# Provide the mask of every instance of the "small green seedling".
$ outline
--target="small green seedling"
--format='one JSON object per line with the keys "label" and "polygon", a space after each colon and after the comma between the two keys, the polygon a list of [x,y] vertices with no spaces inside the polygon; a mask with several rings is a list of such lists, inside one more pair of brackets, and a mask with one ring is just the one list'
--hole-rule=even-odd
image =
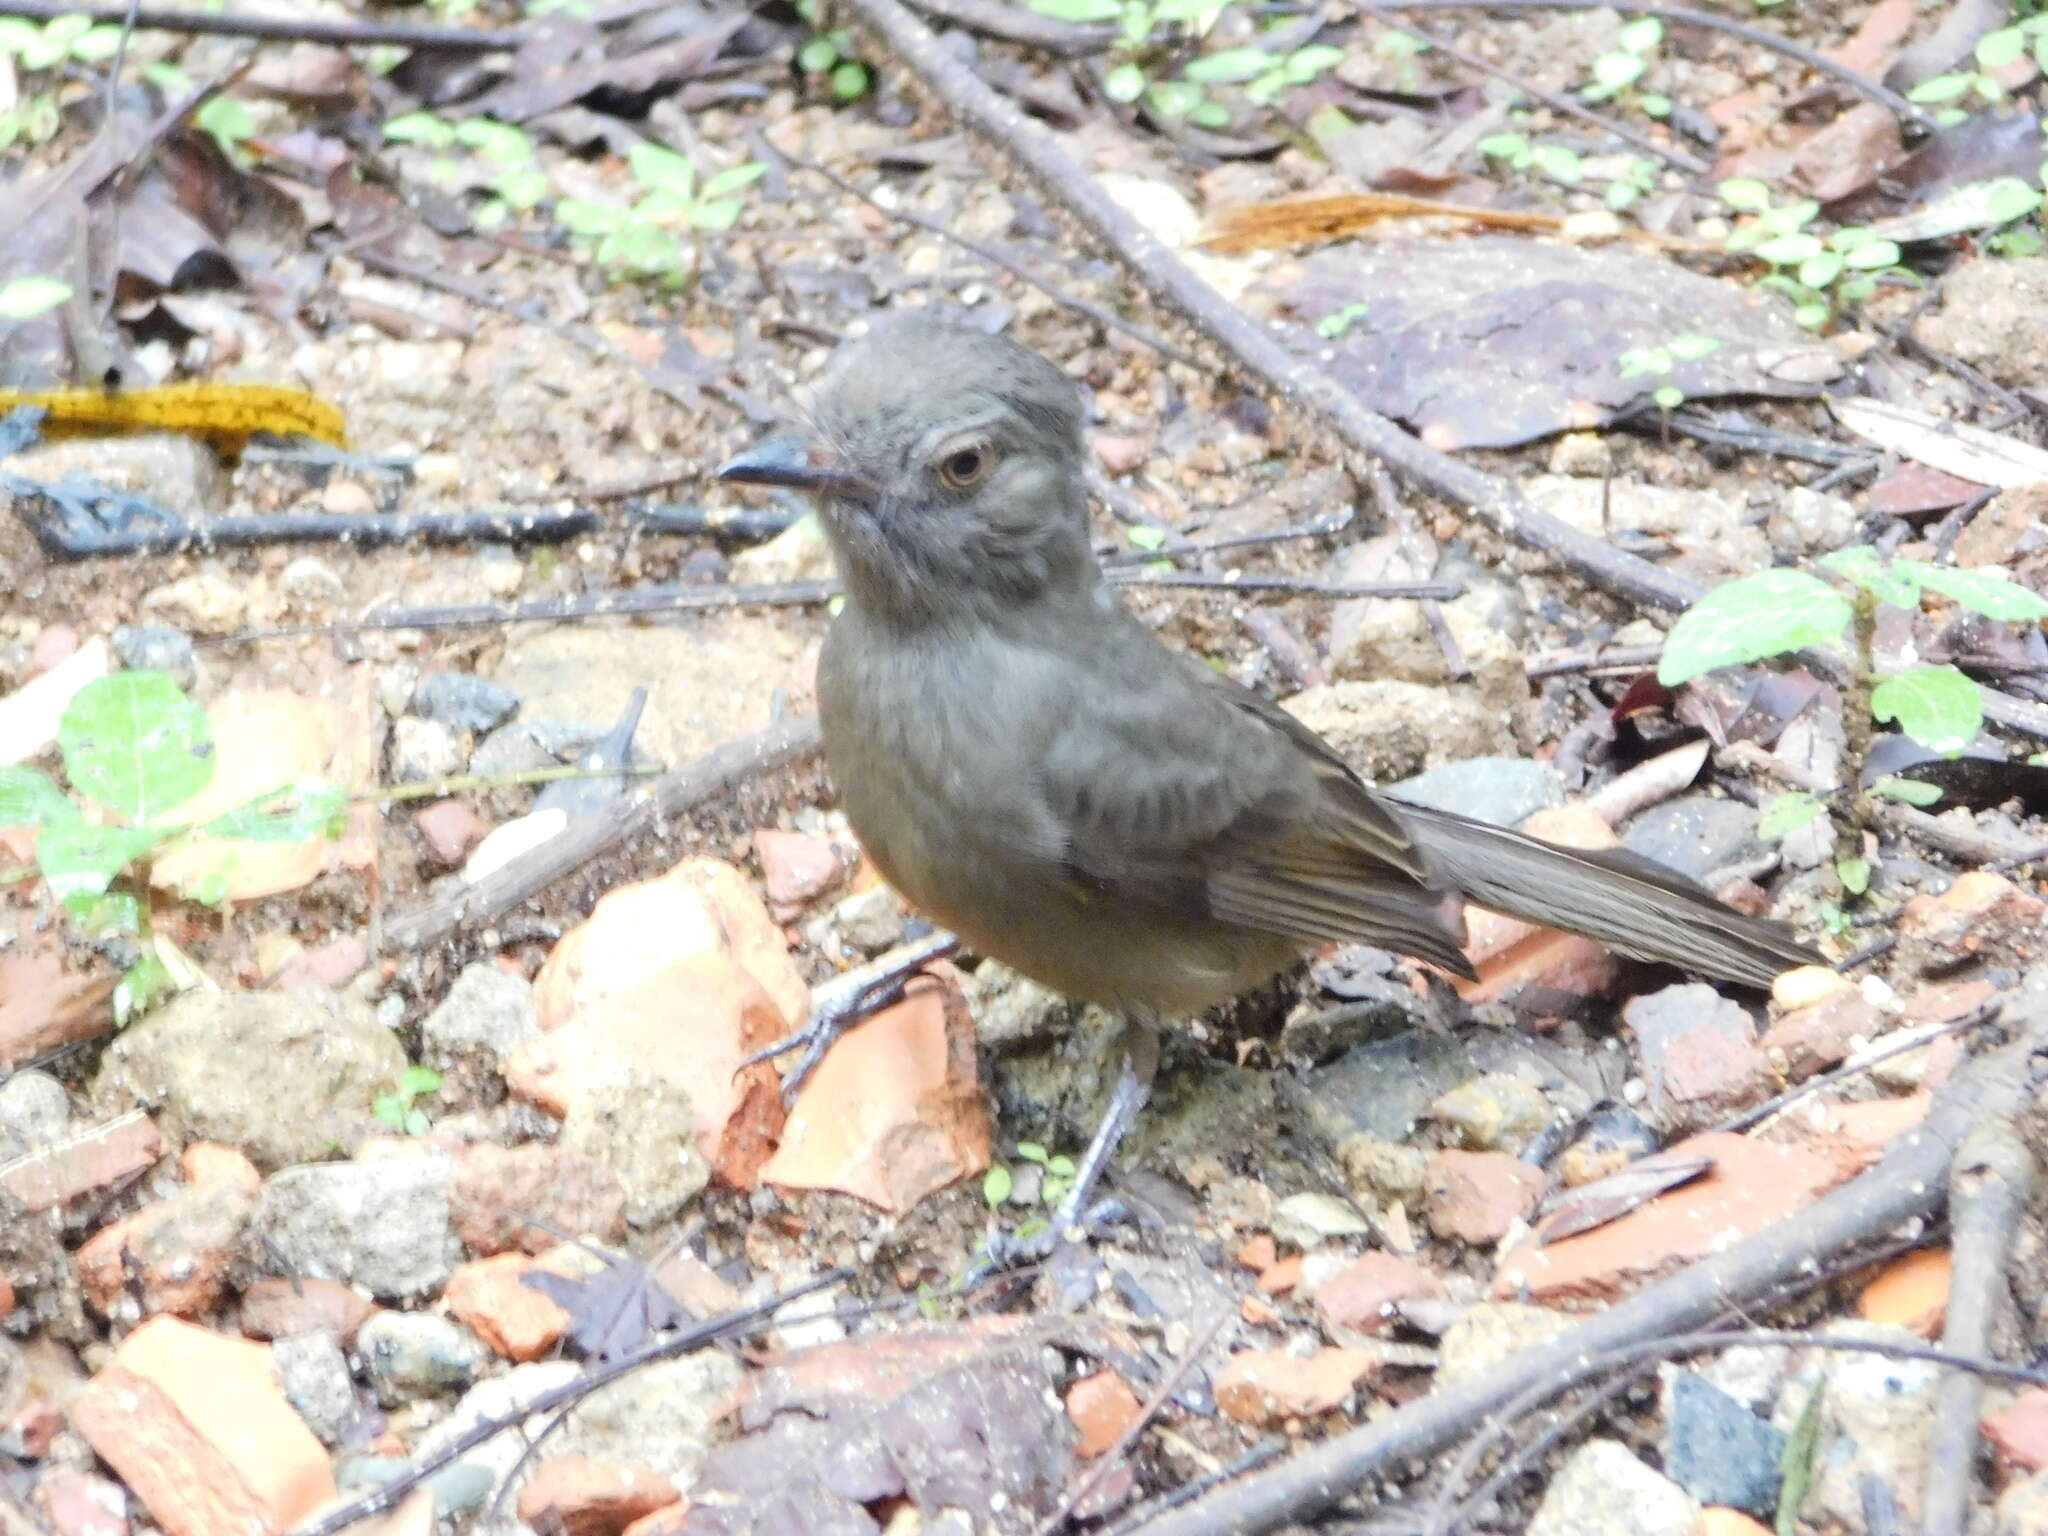
{"label": "small green seedling", "polygon": [[2007,93],[1992,73],[2012,65],[2031,54],[2038,68],[2048,73],[2048,14],[2039,14],[1984,34],[1973,47],[1972,68],[1936,75],[1909,90],[1908,98],[1918,104],[1937,107],[1937,121],[1950,127],[1969,116],[1963,102],[1971,100],[1988,105],[2002,100]]}
{"label": "small green seedling", "polygon": [[1604,196],[1606,206],[1618,212],[1632,207],[1656,187],[1659,170],[1655,161],[1643,156],[1628,156],[1618,174],[1608,183]]}
{"label": "small green seedling", "polygon": [[685,155],[644,141],[629,152],[628,165],[645,192],[628,207],[567,197],[556,204],[556,219],[589,246],[598,262],[624,275],[656,278],[671,286],[680,286],[696,268],[700,236],[731,229],[745,208],[738,195],[767,172],[763,162],[746,162],[699,181],[695,166]]}
{"label": "small green seedling", "polygon": [[[1872,546],[1858,545],[1827,555],[1818,564],[1850,587],[1847,593],[1812,573],[1790,569],[1767,570],[1716,587],[1681,616],[1666,639],[1656,675],[1669,688],[1714,670],[1853,639],[1855,672],[1845,710],[1866,710],[1869,718],[1891,724],[1933,753],[1958,756],[1982,729],[1983,709],[1980,687],[1953,665],[1919,665],[1878,679],[1872,676],[1868,648],[1877,604],[1915,610],[1927,590],[1994,621],[2035,624],[2048,616],[2048,600],[1999,574],[1908,560],[1885,560]],[[1764,807],[1759,835],[1775,841],[1827,814],[1827,802],[1803,791],[1778,796]],[[1939,801],[1940,789],[1916,780],[1886,776],[1872,784],[1870,796],[1924,806]],[[1836,868],[1845,891],[1858,896],[1869,887],[1869,867],[1855,855],[1843,855]],[[1851,746],[1868,742],[1868,726],[1847,720]],[[1861,778],[1861,761],[1849,762],[1851,783]]]}
{"label": "small green seedling", "polygon": [[488,196],[476,214],[477,227],[489,229],[504,226],[514,215],[531,212],[544,201],[550,189],[549,179],[539,163],[531,140],[519,127],[488,118],[473,118],[451,123],[431,112],[420,111],[393,118],[384,125],[384,138],[393,142],[415,144],[441,153],[428,173],[438,180],[447,180],[456,173],[454,149],[469,149],[488,167]]}
{"label": "small green seedling", "polygon": [[1654,118],[1668,117],[1672,105],[1667,95],[1642,91],[1638,87],[1656,60],[1664,35],[1662,22],[1657,17],[1642,17],[1621,27],[1617,47],[1593,60],[1593,81],[1581,89],[1580,96],[1587,101],[1615,100],[1635,107]]}
{"label": "small green seedling", "polygon": [[[1717,338],[1696,334],[1685,334],[1673,338],[1662,346],[1631,348],[1623,352],[1617,362],[1617,374],[1624,379],[1647,376],[1668,378],[1678,362],[1701,359],[1719,350],[1721,343]],[[1687,398],[1683,390],[1668,382],[1653,390],[1652,399],[1665,413],[1673,410]]]}
{"label": "small green seedling", "polygon": [[[149,865],[164,848],[200,838],[228,838],[262,842],[303,842],[318,836],[339,837],[346,796],[339,788],[308,779],[199,824],[177,818],[176,808],[203,790],[215,775],[215,747],[206,715],[165,673],[134,670],[100,678],[81,689],[61,716],[58,741],[66,778],[83,807],[46,774],[21,765],[0,767],[0,825],[36,827],[35,867],[51,893],[90,934],[139,938],[138,953],[112,999],[118,1024],[141,1012],[169,978],[149,939]],[[200,900],[218,900],[218,890],[203,887],[183,893]]]}
{"label": "small green seedling", "polygon": [[815,30],[796,54],[797,67],[806,75],[826,79],[833,96],[842,101],[853,101],[866,94],[872,84],[868,66],[855,58],[852,34],[844,28],[824,29],[820,28],[817,0],[799,0],[796,8],[800,17]]}
{"label": "small green seedling", "polygon": [[1899,244],[1863,227],[1844,227],[1824,238],[1807,228],[1819,215],[1819,204],[1810,198],[1775,204],[1769,186],[1753,178],[1733,178],[1719,183],[1718,194],[1731,209],[1755,216],[1731,232],[1725,246],[1730,252],[1752,254],[1774,268],[1762,285],[1785,294],[1794,303],[1794,319],[1809,330],[1826,324],[1841,303],[1862,303],[1875,292],[1881,277],[1912,278],[1902,265]]}
{"label": "small green seedling", "polygon": [[[59,15],[41,24],[21,17],[0,17],[0,56],[11,58],[18,73],[36,78],[70,64],[90,65],[111,58],[119,46],[121,27],[95,24],[87,14]],[[18,143],[37,145],[54,138],[61,124],[62,107],[55,79],[32,78],[16,83],[11,103],[0,115],[0,150]]]}
{"label": "small green seedling", "polygon": [[1308,45],[1279,55],[1257,46],[1227,50],[1191,61],[1183,71],[1183,79],[1202,85],[1243,82],[1246,98],[1261,105],[1270,105],[1286,90],[1313,82],[1343,59],[1342,49],[1328,45]]}
{"label": "small green seedling", "polygon": [[[1051,1154],[1042,1144],[1022,1141],[1016,1149],[1019,1160],[1037,1165],[1042,1171],[1036,1192],[1028,1197],[1021,1197],[1013,1169],[1002,1163],[993,1164],[983,1180],[983,1197],[992,1210],[1007,1204],[1025,1204],[1054,1209],[1073,1187],[1077,1171],[1074,1159],[1063,1154]],[[1032,1221],[1022,1230],[1026,1233],[1044,1223]]]}
{"label": "small green seedling", "polygon": [[1316,332],[1323,340],[1335,340],[1341,337],[1366,316],[1370,308],[1368,302],[1358,301],[1343,306],[1326,315],[1316,323]]}
{"label": "small green seedling", "polygon": [[1532,142],[1519,133],[1505,132],[1480,139],[1476,147],[1488,158],[1501,160],[1514,170],[1531,172],[1553,182],[1567,186],[1578,186],[1584,175],[1581,157],[1569,148]]}
{"label": "small green seedling", "polygon": [[415,1064],[406,1068],[393,1092],[379,1095],[373,1100],[372,1109],[378,1119],[396,1131],[416,1137],[425,1135],[432,1124],[416,1101],[439,1091],[443,1083],[442,1075],[431,1067]]}
{"label": "small green seedling", "polygon": [[[1031,9],[1055,19],[1076,23],[1115,23],[1116,33],[1101,89],[1118,105],[1142,104],[1162,118],[1214,129],[1228,126],[1231,116],[1223,104],[1210,100],[1193,62],[1179,79],[1164,74],[1169,47],[1176,38],[1206,34],[1229,0],[1029,0]],[[1270,61],[1270,55],[1262,55],[1262,70]]]}

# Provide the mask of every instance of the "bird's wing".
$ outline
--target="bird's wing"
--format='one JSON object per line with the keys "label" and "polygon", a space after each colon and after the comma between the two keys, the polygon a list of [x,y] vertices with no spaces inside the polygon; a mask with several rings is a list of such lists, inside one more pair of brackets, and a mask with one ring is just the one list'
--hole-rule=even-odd
{"label": "bird's wing", "polygon": [[1160,668],[1156,643],[1146,636],[1147,664],[1124,674],[1144,682],[1080,700],[1038,764],[1039,786],[1056,823],[1070,831],[1063,859],[1070,878],[1117,897],[1298,941],[1362,940],[1434,961],[1464,975],[1471,970],[1459,947],[1459,910],[1399,815],[1367,790],[1325,743],[1276,706],[1183,656]]}

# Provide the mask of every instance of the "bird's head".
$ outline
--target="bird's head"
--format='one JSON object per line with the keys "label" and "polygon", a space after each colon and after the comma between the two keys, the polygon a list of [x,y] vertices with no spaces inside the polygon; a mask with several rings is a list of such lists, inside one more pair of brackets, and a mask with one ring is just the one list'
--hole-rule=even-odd
{"label": "bird's head", "polygon": [[912,624],[1027,600],[1047,589],[1092,580],[1078,391],[1052,363],[1012,341],[930,321],[905,318],[841,348],[815,392],[803,432],[766,441],[720,468],[721,481],[801,488],[816,497],[853,603]]}

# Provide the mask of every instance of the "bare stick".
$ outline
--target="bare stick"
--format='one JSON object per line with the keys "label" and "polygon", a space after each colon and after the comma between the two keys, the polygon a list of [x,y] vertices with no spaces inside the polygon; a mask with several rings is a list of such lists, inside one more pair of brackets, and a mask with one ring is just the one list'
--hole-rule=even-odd
{"label": "bare stick", "polygon": [[[1902,1223],[1930,1216],[1942,1203],[1954,1151],[1974,1124],[2030,1089],[2025,1042],[1976,1059],[1945,1086],[1922,1126],[1895,1141],[1877,1165],[1806,1209],[1599,1314],[1551,1343],[1521,1351],[1505,1363],[1313,1447],[1280,1467],[1218,1490],[1191,1506],[1140,1528],[1143,1536],[1253,1536],[1310,1517],[1416,1459],[1431,1456],[1465,1439],[1496,1413],[1538,1388],[1559,1389],[1577,1378],[1586,1361],[1704,1326],[1726,1311],[1756,1301],[1818,1257],[1885,1235]],[[2034,1005],[2034,1030],[2048,1017],[2048,1000]]]}
{"label": "bare stick", "polygon": [[[136,29],[328,44],[338,46],[391,46],[474,53],[517,49],[530,39],[525,29],[484,29],[381,22],[344,21],[304,15],[270,15],[178,9],[136,8],[131,22]],[[43,22],[62,16],[83,15],[100,25],[122,25],[132,16],[124,5],[76,5],[57,0],[7,0],[3,14]]]}
{"label": "bare stick", "polygon": [[[1994,1323],[2012,1306],[2005,1275],[2019,1218],[2032,1201],[2038,1178],[2037,1164],[2014,1124],[2019,1105],[2016,1101],[1974,1128],[1959,1150],[1950,1174],[1951,1279],[1941,1346],[1951,1353],[1980,1356],[1991,1351]],[[1928,1449],[1923,1494],[1922,1536],[1962,1536],[1968,1526],[1973,1497],[1982,1379],[1972,1372],[1952,1371],[1940,1382]]]}
{"label": "bare stick", "polygon": [[400,950],[417,950],[465,926],[496,917],[541,889],[613,848],[653,830],[761,773],[774,771],[816,753],[821,745],[817,718],[803,715],[726,744],[655,781],[647,793],[617,802],[598,815],[570,824],[563,832],[471,885],[394,915],[384,927],[387,945]]}

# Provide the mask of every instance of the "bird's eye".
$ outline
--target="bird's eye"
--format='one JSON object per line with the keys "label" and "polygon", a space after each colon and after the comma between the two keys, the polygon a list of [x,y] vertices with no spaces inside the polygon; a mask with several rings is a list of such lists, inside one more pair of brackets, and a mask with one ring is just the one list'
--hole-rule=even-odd
{"label": "bird's eye", "polygon": [[940,463],[939,474],[946,485],[955,490],[966,490],[979,483],[988,473],[994,462],[994,451],[985,444],[977,444],[950,452]]}

